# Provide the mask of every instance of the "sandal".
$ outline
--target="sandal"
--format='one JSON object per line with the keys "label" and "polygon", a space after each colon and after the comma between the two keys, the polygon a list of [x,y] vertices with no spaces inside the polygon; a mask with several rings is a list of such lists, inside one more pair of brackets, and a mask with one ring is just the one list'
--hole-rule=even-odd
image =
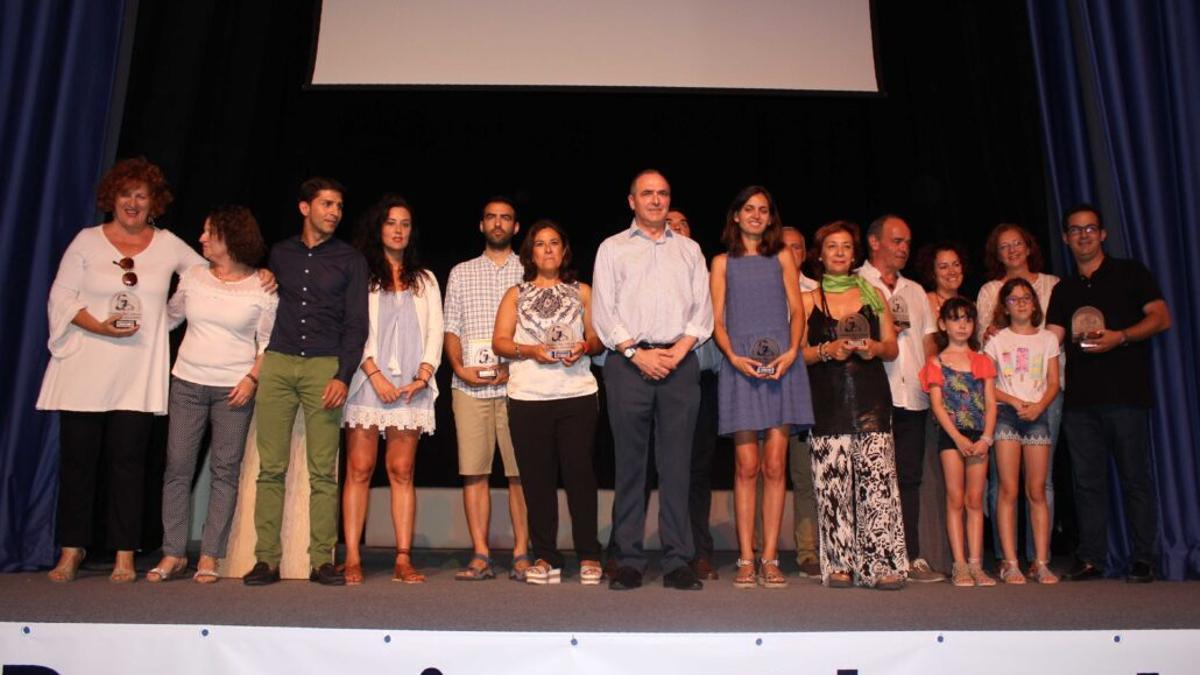
{"label": "sandal", "polygon": [[[164,565],[162,561],[158,565],[147,572],[145,576],[147,581],[151,583],[156,583],[168,581],[186,576],[188,564],[186,557],[164,556],[164,560],[169,557],[179,562],[174,565]],[[114,570],[114,575],[116,575],[116,570]],[[113,581],[118,581],[114,577]]]}
{"label": "sandal", "polygon": [[1027,575],[1039,584],[1055,584],[1059,582],[1059,577],[1050,570],[1048,566],[1048,561],[1037,560],[1032,563]]}
{"label": "sandal", "polygon": [[528,567],[524,571],[524,579],[526,583],[536,585],[544,585],[557,584],[561,582],[561,568],[555,568],[548,562],[543,559],[538,559],[535,563]]}
{"label": "sandal", "polygon": [[[137,580],[137,573],[134,564],[134,558],[133,551],[117,551],[113,569],[109,578],[112,583],[131,583]],[[128,562],[128,567],[122,566],[122,558],[126,558]]]}
{"label": "sandal", "polygon": [[964,562],[955,562],[952,567],[951,582],[955,587],[973,587],[976,585],[968,564]]}
{"label": "sandal", "polygon": [[778,559],[768,560],[764,558],[760,560],[759,573],[757,579],[758,585],[767,588],[783,588],[788,586],[788,582],[785,576],[780,569]]}
{"label": "sandal", "polygon": [[905,583],[905,578],[899,574],[890,574],[879,577],[873,586],[877,590],[891,591],[904,589]]}
{"label": "sandal", "polygon": [[828,574],[824,584],[829,588],[849,588],[854,584],[850,573],[846,571],[833,571]]}
{"label": "sandal", "polygon": [[[472,558],[467,567],[455,574],[454,579],[462,581],[480,581],[490,579],[494,579],[496,575],[494,569],[494,560],[485,554],[475,553]],[[475,561],[483,562],[483,566],[474,566]]]}
{"label": "sandal", "polygon": [[65,583],[74,581],[77,577],[78,571],[83,562],[86,557],[86,549],[81,547],[64,547],[62,551],[64,555],[69,551],[77,552],[78,556],[72,563],[64,563],[60,556],[60,563],[47,573],[49,580],[56,583]]}
{"label": "sandal", "polygon": [[580,575],[581,584],[586,585],[599,585],[603,577],[603,571],[599,561],[593,560],[586,560],[581,562]]}
{"label": "sandal", "polygon": [[1004,583],[1018,585],[1026,583],[1026,579],[1020,570],[1017,560],[1001,560],[999,576]]}
{"label": "sandal", "polygon": [[[411,560],[411,554],[409,549],[398,549],[394,569],[393,581],[401,582],[407,584],[414,584],[423,583],[427,578],[413,566]],[[408,558],[407,562],[398,561],[401,556]]]}
{"label": "sandal", "polygon": [[738,558],[736,561],[736,570],[733,584],[735,588],[753,588],[756,584],[756,574],[754,561]]}
{"label": "sandal", "polygon": [[364,573],[361,563],[343,563],[340,570],[345,578],[346,585],[361,585],[364,581]]}
{"label": "sandal", "polygon": [[981,587],[988,587],[995,586],[997,582],[982,568],[980,560],[972,560],[968,562],[968,571],[976,586]]}
{"label": "sandal", "polygon": [[193,580],[198,583],[207,585],[215,583],[220,580],[220,576],[216,570],[204,569],[198,569],[193,576]]}
{"label": "sandal", "polygon": [[509,579],[517,581],[525,581],[527,572],[534,563],[533,559],[528,553],[524,553],[513,558],[512,566],[509,572]]}

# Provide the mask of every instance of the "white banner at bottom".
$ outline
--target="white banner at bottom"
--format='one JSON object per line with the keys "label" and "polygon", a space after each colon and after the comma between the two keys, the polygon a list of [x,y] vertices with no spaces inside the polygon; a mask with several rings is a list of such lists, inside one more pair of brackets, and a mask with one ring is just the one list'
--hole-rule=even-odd
{"label": "white banner at bottom", "polygon": [[550,633],[405,631],[229,626],[117,624],[32,624],[0,621],[0,665],[5,673],[78,675],[98,673],[196,675],[236,673],[380,672],[425,675],[472,673],[716,673],[818,673],[832,675],[873,675],[881,673],[969,673],[1005,675],[1046,673],[1135,674],[1195,673],[1200,666],[1200,630],[972,632],[704,633]]}

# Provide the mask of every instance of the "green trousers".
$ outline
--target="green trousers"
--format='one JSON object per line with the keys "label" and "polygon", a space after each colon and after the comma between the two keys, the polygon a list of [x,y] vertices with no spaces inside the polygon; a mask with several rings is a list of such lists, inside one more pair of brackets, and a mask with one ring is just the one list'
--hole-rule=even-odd
{"label": "green trousers", "polygon": [[321,402],[324,389],[337,372],[338,360],[336,356],[306,357],[288,355],[267,351],[261,367],[256,398],[257,426],[256,442],[260,460],[255,511],[256,559],[277,568],[282,557],[280,536],[283,514],[286,475],[289,465],[291,441],[295,417],[299,408],[304,411],[308,471],[311,491],[309,506],[310,518],[310,539],[308,551],[313,568],[332,561],[337,538],[337,514],[338,506],[336,473],[340,436],[341,408],[326,410]]}

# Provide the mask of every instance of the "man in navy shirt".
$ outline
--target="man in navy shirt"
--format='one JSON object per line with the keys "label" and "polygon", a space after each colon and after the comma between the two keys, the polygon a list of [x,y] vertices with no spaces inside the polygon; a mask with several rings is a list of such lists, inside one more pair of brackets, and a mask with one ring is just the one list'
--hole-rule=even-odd
{"label": "man in navy shirt", "polygon": [[[1115,459],[1133,548],[1127,582],[1151,582],[1154,577],[1157,514],[1151,475],[1148,424],[1149,409],[1152,404],[1148,339],[1169,328],[1171,321],[1167,304],[1155,280],[1141,262],[1105,256],[1102,245],[1107,235],[1098,209],[1085,203],[1066,211],[1062,237],[1076,262],[1076,274],[1066,275],[1053,291],[1045,324],[1066,346],[1068,381],[1065,391],[1063,426],[1072,462],[1079,539],[1074,566],[1063,577],[1069,580],[1084,580],[1102,576],[1107,556],[1109,500],[1108,469],[1111,457]],[[1104,328],[1079,335],[1074,317],[1082,307],[1103,314]]]}
{"label": "man in navy shirt", "polygon": [[279,305],[271,337],[261,368],[257,398],[257,447],[261,459],[255,506],[256,564],[244,578],[245,585],[264,585],[278,581],[282,554],[280,535],[292,431],[298,407],[304,411],[310,491],[310,580],[327,585],[344,585],[344,576],[332,565],[337,536],[337,483],[335,478],[340,436],[341,407],[347,398],[348,384],[360,362],[368,331],[367,289],[368,269],[364,258],[355,248],[333,237],[342,216],[344,188],[334,180],[313,177],[301,184],[298,207],[303,219],[301,235],[277,243],[270,252],[269,266],[278,281]]}

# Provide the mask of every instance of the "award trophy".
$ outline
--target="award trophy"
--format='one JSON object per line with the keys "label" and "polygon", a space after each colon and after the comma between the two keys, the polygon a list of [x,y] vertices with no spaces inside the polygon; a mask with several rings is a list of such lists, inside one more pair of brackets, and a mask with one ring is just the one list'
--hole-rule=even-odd
{"label": "award trophy", "polygon": [[544,331],[543,342],[552,358],[561,360],[570,356],[579,340],[570,325],[563,323],[554,323]]}
{"label": "award trophy", "polygon": [[1083,348],[1094,347],[1096,343],[1089,341],[1100,337],[1101,333],[1106,328],[1103,312],[1094,306],[1082,306],[1074,312],[1071,319],[1071,330],[1072,340],[1078,343]]}
{"label": "award trophy", "polygon": [[904,298],[898,294],[892,296],[888,303],[894,321],[898,327],[898,332],[909,328],[911,324],[908,306]]}
{"label": "award trophy", "polygon": [[491,338],[469,340],[467,348],[466,361],[468,366],[481,367],[478,373],[479,377],[488,379],[495,378],[497,374],[498,358],[492,350]]}
{"label": "award trophy", "polygon": [[131,291],[122,291],[113,295],[109,304],[110,315],[118,317],[113,321],[114,328],[125,329],[138,327],[142,312],[142,307],[139,297]]}
{"label": "award trophy", "polygon": [[836,331],[837,338],[847,340],[847,347],[856,349],[865,347],[870,334],[870,326],[866,318],[861,313],[853,313],[842,318],[838,323]]}
{"label": "award trophy", "polygon": [[781,351],[779,343],[771,337],[761,337],[754,342],[751,348],[750,357],[760,363],[755,369],[756,373],[761,376],[770,376],[775,374],[776,368],[769,364],[779,357]]}

